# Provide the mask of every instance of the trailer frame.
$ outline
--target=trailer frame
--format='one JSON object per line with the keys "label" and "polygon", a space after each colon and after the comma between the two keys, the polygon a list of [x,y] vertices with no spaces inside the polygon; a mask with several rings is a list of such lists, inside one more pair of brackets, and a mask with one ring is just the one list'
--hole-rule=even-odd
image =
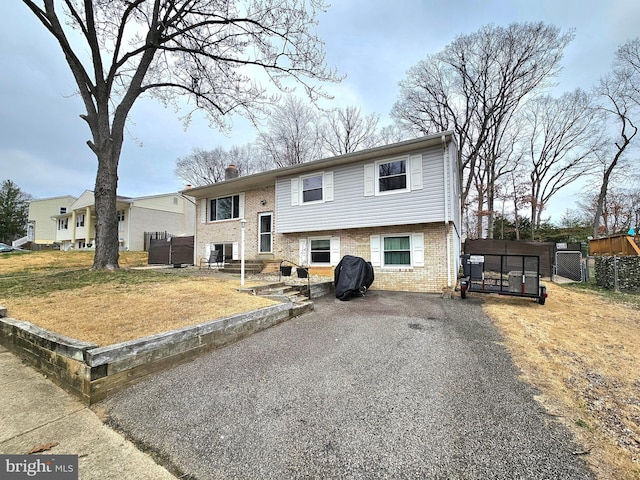
{"label": "trailer frame", "polygon": [[536,255],[492,254],[465,254],[461,256],[463,275],[459,278],[460,284],[461,299],[465,299],[468,292],[481,293],[493,293],[502,295],[531,298],[543,306],[548,296],[545,286],[540,283],[540,257]]}

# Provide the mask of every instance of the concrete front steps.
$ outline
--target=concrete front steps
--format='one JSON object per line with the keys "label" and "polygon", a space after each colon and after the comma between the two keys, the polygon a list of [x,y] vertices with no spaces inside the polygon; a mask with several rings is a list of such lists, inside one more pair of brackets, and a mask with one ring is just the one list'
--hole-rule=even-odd
{"label": "concrete front steps", "polygon": [[[264,268],[264,261],[260,260],[252,259],[245,259],[245,274],[249,275],[254,274],[261,273]],[[241,260],[233,260],[221,267],[220,270],[226,273],[237,274],[241,274]]]}

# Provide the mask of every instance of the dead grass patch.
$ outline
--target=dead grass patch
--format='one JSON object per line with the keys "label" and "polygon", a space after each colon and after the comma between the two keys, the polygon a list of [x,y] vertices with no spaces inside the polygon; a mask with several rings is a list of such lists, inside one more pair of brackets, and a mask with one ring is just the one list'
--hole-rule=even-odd
{"label": "dead grass patch", "polygon": [[[20,272],[46,270],[89,268],[93,265],[94,255],[94,251],[76,251],[62,252],[58,250],[47,250],[45,251],[23,252],[4,254],[0,255],[0,275]],[[120,266],[124,268],[146,265],[148,260],[148,252],[120,252],[119,259]]]}
{"label": "dead grass patch", "polygon": [[599,295],[583,293],[552,284],[547,284],[549,295],[545,307],[524,299],[493,296],[487,297],[483,307],[500,329],[517,366],[521,369],[524,380],[540,389],[543,395],[539,399],[553,415],[561,417],[590,452],[585,458],[599,477],[605,479],[640,479],[640,313],[637,308],[612,302]]}
{"label": "dead grass patch", "polygon": [[184,278],[174,277],[171,282],[149,283],[133,286],[125,286],[109,284],[97,287],[86,287],[69,291],[56,292],[37,300],[26,298],[0,300],[6,303],[12,317],[29,322],[56,333],[103,346],[144,337],[275,304],[267,299],[238,292],[236,282],[209,278]]}
{"label": "dead grass patch", "polygon": [[[6,281],[6,291],[17,291],[16,282],[27,282],[31,285],[21,287],[26,290],[36,283],[43,292],[5,296],[0,288],[0,304],[8,308],[11,317],[32,323],[56,333],[103,346],[144,337],[272,305],[277,303],[267,299],[238,292],[239,280],[215,277],[153,272],[122,271],[118,272],[91,272],[73,269],[92,266],[93,258],[90,252],[41,252],[13,256],[13,263],[4,261],[0,266],[0,284]],[[125,251],[120,260],[121,265],[146,264],[146,253]],[[91,275],[95,275],[95,284],[85,284],[92,279]],[[32,269],[43,269],[47,271],[33,273]],[[76,280],[82,276],[82,283]]]}

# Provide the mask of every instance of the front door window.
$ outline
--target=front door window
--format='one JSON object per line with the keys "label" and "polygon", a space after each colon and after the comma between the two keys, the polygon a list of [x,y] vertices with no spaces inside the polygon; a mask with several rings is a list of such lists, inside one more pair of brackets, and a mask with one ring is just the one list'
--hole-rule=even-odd
{"label": "front door window", "polygon": [[259,253],[272,253],[272,213],[264,213],[259,215]]}

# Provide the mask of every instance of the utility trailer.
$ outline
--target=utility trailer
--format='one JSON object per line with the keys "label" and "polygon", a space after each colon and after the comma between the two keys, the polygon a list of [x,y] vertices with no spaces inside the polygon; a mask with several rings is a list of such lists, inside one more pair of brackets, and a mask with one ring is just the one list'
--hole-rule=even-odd
{"label": "utility trailer", "polygon": [[465,300],[467,292],[494,293],[504,295],[533,298],[539,305],[544,305],[547,297],[546,287],[540,283],[540,256],[485,254],[461,255],[463,275],[460,279],[461,298]]}

